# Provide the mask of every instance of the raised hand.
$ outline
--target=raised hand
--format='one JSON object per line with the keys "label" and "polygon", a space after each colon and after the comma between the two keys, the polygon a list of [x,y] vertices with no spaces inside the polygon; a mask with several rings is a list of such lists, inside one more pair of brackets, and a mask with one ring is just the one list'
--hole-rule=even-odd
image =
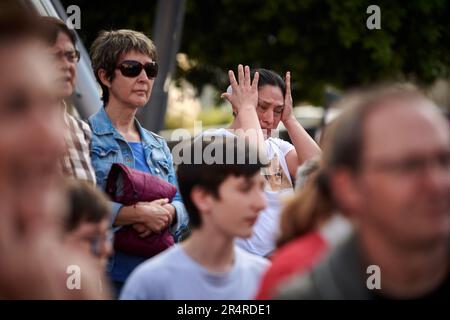
{"label": "raised hand", "polygon": [[285,124],[285,122],[293,118],[294,117],[293,110],[293,101],[291,93],[291,78],[289,70],[286,74],[285,82],[286,84],[286,91],[284,99],[284,105],[283,112],[281,117],[281,121]]}
{"label": "raised hand", "polygon": [[250,72],[249,66],[245,66],[245,69],[241,63],[238,67],[238,82],[236,79],[233,71],[230,69],[228,73],[232,90],[232,92],[223,93],[221,97],[226,99],[232,104],[233,110],[237,115],[241,109],[250,108],[256,109],[258,101],[258,83],[259,75],[256,71],[253,81],[251,81]]}

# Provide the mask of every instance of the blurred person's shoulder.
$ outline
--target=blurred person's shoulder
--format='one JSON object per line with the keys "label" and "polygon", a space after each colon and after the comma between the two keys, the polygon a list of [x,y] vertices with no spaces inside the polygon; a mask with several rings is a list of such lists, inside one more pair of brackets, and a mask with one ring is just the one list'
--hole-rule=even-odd
{"label": "blurred person's shoulder", "polygon": [[368,290],[365,286],[366,282],[363,278],[362,264],[358,253],[356,237],[352,234],[343,242],[335,248],[320,262],[308,272],[291,278],[280,287],[275,299],[288,300],[331,300],[350,299],[354,300],[363,299],[369,299]]}
{"label": "blurred person's shoulder", "polygon": [[277,137],[270,137],[266,140],[266,144],[270,146],[273,145],[275,145],[277,149],[278,149],[282,152],[285,157],[290,151],[295,149],[294,145],[287,141]]}
{"label": "blurred person's shoulder", "polygon": [[298,272],[311,268],[315,262],[323,256],[329,247],[325,239],[321,236],[319,232],[311,232],[286,244],[276,251],[272,259],[272,268],[276,268],[278,272],[282,273],[285,272],[289,274],[291,273]]}
{"label": "blurred person's shoulder", "polygon": [[343,299],[342,295],[339,290],[334,281],[334,276],[330,268],[330,264],[329,257],[327,257],[322,261],[320,262],[310,270],[304,273],[300,272],[293,276],[283,280],[282,280],[275,296],[276,300],[315,300],[338,299]]}
{"label": "blurred person's shoulder", "polygon": [[75,131],[75,134],[77,131],[82,132],[85,137],[89,140],[92,138],[92,131],[88,123],[80,118],[76,116],[69,113],[66,113],[66,118],[69,123],[70,123],[70,127]]}
{"label": "blurred person's shoulder", "polygon": [[296,276],[289,279],[289,281],[285,281],[281,283],[281,288],[278,289],[278,294],[276,294],[275,299],[280,300],[319,300],[323,299],[316,285],[313,277],[311,272],[305,274]]}
{"label": "blurred person's shoulder", "polygon": [[92,136],[92,132],[90,127],[88,123],[82,119],[79,113],[73,104],[69,102],[67,102],[63,100],[64,110],[65,110],[64,114],[67,122],[75,129],[73,130],[82,130],[85,135],[85,136],[90,137]]}
{"label": "blurred person's shoulder", "polygon": [[254,270],[258,272],[262,272],[266,270],[272,264],[269,260],[265,258],[251,253],[235,245],[235,252],[241,264],[242,265],[246,268]]}

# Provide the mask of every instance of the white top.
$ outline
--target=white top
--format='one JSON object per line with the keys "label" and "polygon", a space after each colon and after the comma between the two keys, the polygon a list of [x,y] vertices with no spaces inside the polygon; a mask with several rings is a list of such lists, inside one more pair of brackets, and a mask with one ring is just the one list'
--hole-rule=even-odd
{"label": "white top", "polygon": [[[260,214],[253,229],[253,235],[247,239],[237,239],[236,244],[240,247],[254,254],[261,256],[265,256],[271,253],[276,247],[276,239],[278,235],[280,227],[280,216],[283,204],[282,201],[284,197],[293,193],[293,186],[285,158],[288,153],[295,148],[291,143],[278,138],[269,137],[265,140],[268,160],[270,160],[270,165],[266,168],[261,169],[266,180],[265,191],[267,206]],[[233,136],[233,133],[223,128],[210,130],[203,133],[205,135],[218,135]]]}
{"label": "white top", "polygon": [[271,263],[266,259],[250,254],[235,246],[235,260],[230,270],[224,273],[212,273],[190,257],[181,245],[177,244],[138,266],[132,273],[126,282],[119,299],[126,300],[245,300],[254,298],[259,287],[260,279]]}

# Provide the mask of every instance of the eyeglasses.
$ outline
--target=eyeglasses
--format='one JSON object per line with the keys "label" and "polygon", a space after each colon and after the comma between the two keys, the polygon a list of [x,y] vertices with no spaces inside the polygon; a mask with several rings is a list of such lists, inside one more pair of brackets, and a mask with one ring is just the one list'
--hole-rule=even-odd
{"label": "eyeglasses", "polygon": [[114,236],[113,231],[109,230],[103,235],[96,235],[90,239],[91,251],[95,256],[100,256],[102,252],[102,249],[105,244],[112,244],[113,242]]}
{"label": "eyeglasses", "polygon": [[73,50],[75,51],[60,51],[54,54],[53,55],[55,59],[61,60],[65,57],[70,63],[75,63],[79,62],[80,58],[80,52],[77,50]]}
{"label": "eyeglasses", "polygon": [[158,64],[154,61],[143,64],[137,61],[131,60],[126,60],[122,62],[116,68],[120,70],[123,76],[132,78],[136,77],[141,73],[142,69],[144,69],[146,74],[149,79],[155,78],[157,76],[158,72]]}
{"label": "eyeglasses", "polygon": [[396,161],[382,161],[373,163],[369,166],[373,169],[388,172],[396,173],[402,175],[408,176],[420,174],[424,173],[428,167],[432,167],[436,166],[443,170],[450,171],[450,151],[448,152],[442,152],[433,156],[429,157],[412,157]]}

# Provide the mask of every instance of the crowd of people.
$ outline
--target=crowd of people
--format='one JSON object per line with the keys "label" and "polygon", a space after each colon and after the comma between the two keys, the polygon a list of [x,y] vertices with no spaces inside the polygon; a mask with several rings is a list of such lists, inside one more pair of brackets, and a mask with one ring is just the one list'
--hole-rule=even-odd
{"label": "crowd of people", "polygon": [[[62,20],[26,12],[13,1],[5,1],[0,15],[0,299],[213,299],[217,300],[284,299],[441,299],[450,296],[450,126],[441,110],[420,90],[410,85],[392,84],[352,91],[339,102],[340,114],[323,129],[318,145],[294,116],[290,72],[283,77],[272,70],[239,65],[236,72],[229,70],[230,87],[221,97],[231,103],[233,120],[229,126],[206,131],[190,140],[183,149],[183,161],[175,166],[171,152],[164,138],[142,127],[135,115],[149,101],[158,71],[157,51],[153,41],[141,32],[126,29],[101,31],[93,43],[90,52],[92,67],[102,93],[97,112],[87,119],[81,119],[70,104],[77,80],[77,64],[80,58],[75,35]],[[286,127],[290,141],[277,138],[277,130],[280,122]]]}

